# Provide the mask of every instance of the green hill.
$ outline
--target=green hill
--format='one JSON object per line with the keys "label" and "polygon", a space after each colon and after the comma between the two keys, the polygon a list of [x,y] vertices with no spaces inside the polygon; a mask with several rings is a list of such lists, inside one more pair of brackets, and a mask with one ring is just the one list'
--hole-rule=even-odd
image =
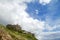
{"label": "green hill", "polygon": [[35,37],[35,35],[31,33],[21,29],[20,25],[13,25],[9,24],[5,26],[0,24],[0,40],[37,40]]}

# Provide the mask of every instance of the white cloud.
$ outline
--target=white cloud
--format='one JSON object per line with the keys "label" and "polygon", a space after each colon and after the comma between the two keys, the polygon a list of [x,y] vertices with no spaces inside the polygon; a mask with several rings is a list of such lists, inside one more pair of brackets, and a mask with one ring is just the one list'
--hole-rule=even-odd
{"label": "white cloud", "polygon": [[39,0],[40,4],[45,5],[50,3],[52,1],[50,0]]}
{"label": "white cloud", "polygon": [[39,10],[35,10],[36,14],[39,14]]}
{"label": "white cloud", "polygon": [[39,35],[38,33],[36,37],[40,40],[51,40],[60,39],[60,31],[56,32],[41,32]]}
{"label": "white cloud", "polygon": [[40,35],[44,37],[43,38],[42,40],[57,40],[55,39],[59,40],[58,39],[60,40],[60,32],[45,32],[47,33],[43,33]]}

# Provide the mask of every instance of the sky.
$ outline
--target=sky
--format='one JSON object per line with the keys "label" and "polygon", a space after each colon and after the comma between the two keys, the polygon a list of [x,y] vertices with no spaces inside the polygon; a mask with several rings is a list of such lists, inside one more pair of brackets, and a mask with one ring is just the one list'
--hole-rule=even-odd
{"label": "sky", "polygon": [[10,24],[17,24],[21,25],[22,29],[30,32],[35,34],[36,38],[39,40],[60,40],[60,0],[0,0],[0,24],[5,24],[3,25]]}

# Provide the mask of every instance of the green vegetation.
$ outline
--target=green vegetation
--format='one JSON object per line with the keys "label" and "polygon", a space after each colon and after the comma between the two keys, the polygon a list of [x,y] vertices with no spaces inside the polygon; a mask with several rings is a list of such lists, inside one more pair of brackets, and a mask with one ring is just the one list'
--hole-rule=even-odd
{"label": "green vegetation", "polygon": [[13,25],[9,24],[5,26],[0,24],[0,40],[37,40],[35,37],[35,35],[31,33],[21,29],[20,25]]}

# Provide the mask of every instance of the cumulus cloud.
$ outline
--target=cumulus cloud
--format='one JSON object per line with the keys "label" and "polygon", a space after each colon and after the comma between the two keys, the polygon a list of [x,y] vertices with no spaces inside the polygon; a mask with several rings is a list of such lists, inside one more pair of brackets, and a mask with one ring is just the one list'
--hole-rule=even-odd
{"label": "cumulus cloud", "polygon": [[45,5],[50,3],[52,1],[50,0],[39,0],[40,4]]}
{"label": "cumulus cloud", "polygon": [[[45,33],[46,34],[42,33],[43,39],[41,40],[60,40],[60,32],[47,32]],[[43,35],[44,35],[44,36],[43,37]]]}
{"label": "cumulus cloud", "polygon": [[60,40],[60,31],[56,32],[42,32],[39,34],[38,35],[40,36],[35,36],[38,37],[39,40]]}

